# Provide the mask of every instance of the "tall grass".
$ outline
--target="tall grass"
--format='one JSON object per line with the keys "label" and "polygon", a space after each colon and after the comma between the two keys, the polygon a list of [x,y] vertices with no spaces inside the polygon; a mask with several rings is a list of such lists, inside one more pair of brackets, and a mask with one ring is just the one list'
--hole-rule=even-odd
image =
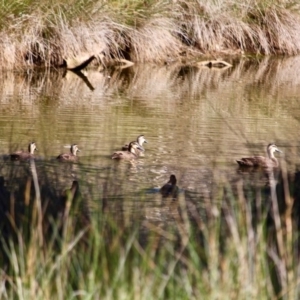
{"label": "tall grass", "polygon": [[[63,211],[55,217],[40,208],[45,206],[45,194],[38,195],[45,185],[49,187],[51,183],[39,178],[35,172],[35,164],[31,161],[32,179],[33,183],[20,186],[17,202],[23,202],[22,195],[29,195],[31,205],[25,214],[16,212],[16,216],[22,219],[14,229],[1,238],[1,298],[33,299],[69,299],[74,298],[91,299],[210,299],[214,298],[233,299],[295,299],[299,298],[298,261],[298,226],[292,217],[294,208],[289,185],[294,183],[288,178],[284,162],[281,175],[260,173],[247,175],[231,182],[216,170],[214,176],[214,187],[211,198],[194,200],[187,192],[180,195],[177,201],[164,200],[160,209],[164,216],[161,221],[153,221],[149,218],[127,224],[110,213],[109,207],[104,211],[99,210],[89,215],[89,221],[82,219],[81,202],[86,200],[82,197],[75,199],[74,194],[68,193]],[[7,221],[14,222],[10,211],[7,215],[8,219],[1,219],[2,225]],[[46,232],[44,223],[50,223],[51,230]],[[17,181],[22,183],[22,176]],[[41,240],[41,232],[45,233]]]}
{"label": "tall grass", "polygon": [[[124,58],[137,62],[146,62],[169,63],[175,60],[184,60],[204,54],[211,55],[248,53],[253,54],[285,54],[290,55],[299,53],[300,45],[300,39],[298,33],[300,24],[299,13],[299,4],[295,1],[281,1],[249,0],[245,2],[188,0],[170,1],[160,0],[146,1],[93,1],[89,0],[79,1],[62,1],[58,0],[54,2],[40,1],[22,1],[15,0],[1,2],[0,7],[1,14],[0,29],[1,42],[0,60],[2,68],[13,68],[38,65],[43,66],[61,66],[65,59],[76,56],[89,55],[104,56],[109,61],[116,58]],[[99,57],[98,63],[102,62]]]}

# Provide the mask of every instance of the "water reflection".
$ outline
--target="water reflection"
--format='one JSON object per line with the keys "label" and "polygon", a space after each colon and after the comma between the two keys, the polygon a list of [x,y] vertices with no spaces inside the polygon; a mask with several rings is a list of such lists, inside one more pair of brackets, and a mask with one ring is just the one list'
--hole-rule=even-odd
{"label": "water reflection", "polygon": [[[85,71],[83,77],[71,72],[48,70],[44,72],[32,70],[22,73],[2,73],[0,91],[0,152],[4,155],[34,139],[39,146],[37,167],[40,183],[50,186],[49,197],[70,186],[74,180],[79,182],[83,196],[92,213],[101,210],[115,214],[115,218],[130,223],[136,220],[162,220],[171,219],[170,207],[161,207],[160,193],[144,193],[150,189],[157,190],[168,181],[170,175],[175,174],[184,198],[192,209],[191,216],[198,210],[200,215],[207,206],[218,210],[219,186],[242,181],[256,190],[260,189],[260,203],[267,192],[262,175],[238,173],[235,160],[245,155],[264,151],[265,145],[274,142],[285,152],[279,159],[279,164],[283,159],[287,164],[287,172],[293,177],[299,163],[299,144],[296,138],[299,128],[299,78],[296,73],[300,62],[298,57],[283,59],[264,58],[260,60],[245,59],[240,61],[232,61],[234,67],[223,70],[177,65],[160,66],[138,65],[123,70]],[[111,154],[142,133],[147,137],[148,142],[144,156],[133,162],[116,162],[111,159]],[[0,175],[4,178],[5,195],[19,188],[17,183],[26,182],[27,175],[25,166],[2,162]],[[60,153],[62,145],[77,143],[81,150],[78,164],[61,164],[53,159]],[[42,197],[46,197],[42,188]]]}

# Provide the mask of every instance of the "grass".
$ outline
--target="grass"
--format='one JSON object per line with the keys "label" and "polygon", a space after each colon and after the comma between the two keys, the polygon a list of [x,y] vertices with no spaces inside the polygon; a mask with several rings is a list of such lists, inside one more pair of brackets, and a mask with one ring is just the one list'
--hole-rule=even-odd
{"label": "grass", "polygon": [[298,34],[300,24],[299,13],[299,4],[295,1],[268,1],[264,0],[248,1],[242,3],[224,0],[220,1],[183,0],[177,1],[154,0],[145,2],[141,0],[133,1],[63,1],[57,0],[50,4],[46,1],[22,1],[14,0],[1,2],[0,6],[1,16],[0,27],[1,43],[0,60],[2,68],[9,69],[33,66],[59,66],[63,64],[64,59],[86,55],[104,55],[108,61],[117,58],[124,58],[136,62],[169,63],[173,61],[183,61],[202,55],[216,56],[226,54],[241,54],[245,53],[265,55],[276,54],[292,55],[300,52],[300,38]]}
{"label": "grass", "polygon": [[[71,298],[138,299],[176,298],[190,299],[215,298],[236,299],[254,298],[265,299],[298,299],[298,228],[297,193],[289,190],[297,190],[297,181],[287,177],[283,160],[283,174],[279,185],[283,191],[275,193],[264,185],[259,185],[261,180],[230,182],[219,175],[217,171],[213,181],[214,190],[211,198],[192,200],[187,195],[175,203],[166,203],[174,212],[167,217],[173,221],[170,227],[167,222],[127,224],[126,219],[134,219],[135,215],[125,216],[120,222],[109,208],[103,213],[91,214],[90,224],[81,223],[78,217],[76,203],[67,207],[62,228],[60,219],[50,218],[52,229],[47,235],[41,236],[40,220],[47,220],[47,216],[41,215],[36,197],[37,187],[32,183],[29,191],[28,171],[19,174],[16,165],[8,174],[13,181],[10,189],[17,191],[15,199],[21,209],[23,203],[31,203],[26,211],[15,218],[18,226],[13,227],[8,238],[1,229],[2,236],[0,256],[1,266],[1,298],[67,299]],[[229,74],[231,81],[242,78],[254,94],[253,88],[258,81],[267,78],[268,84],[264,90],[268,96],[274,92],[274,79],[280,87],[288,75],[296,80],[292,73],[284,72],[282,61],[276,61],[267,66],[247,62],[231,70]],[[157,77],[162,90],[175,85],[179,70],[168,67],[168,73],[142,65],[134,67],[144,69],[132,74],[133,80],[127,83],[129,87],[128,95],[135,96],[149,84],[149,76],[157,86]],[[193,68],[185,75],[186,91],[197,94],[201,92],[204,85],[217,80],[220,75]],[[52,86],[60,87],[61,77],[54,84],[40,73],[33,73],[33,78],[5,77],[8,86],[17,79],[26,86],[33,82],[35,86],[52,94]],[[42,203],[48,200],[43,190],[53,184],[52,179],[38,177]],[[290,158],[291,169],[297,159],[297,147],[293,146],[294,157]],[[192,87],[186,77],[196,79],[197,86]],[[112,91],[122,84],[112,82]],[[169,97],[180,97],[174,91]],[[104,199],[94,199],[96,203]],[[198,87],[199,77],[202,84]]]}
{"label": "grass", "polygon": [[[32,177],[25,176],[20,173],[13,173],[19,185],[15,200],[17,205],[13,210],[10,202],[10,210],[2,220],[2,231],[0,256],[1,264],[1,281],[0,298],[11,299],[70,299],[74,298],[89,299],[208,299],[216,298],[231,299],[294,299],[299,297],[298,293],[298,240],[297,207],[293,205],[293,199],[298,197],[296,190],[290,195],[290,186],[296,185],[296,180],[288,178],[284,161],[281,175],[276,183],[271,172],[265,184],[260,184],[264,174],[257,173],[249,182],[241,177],[238,181],[230,182],[215,170],[214,187],[211,199],[192,199],[188,193],[182,194],[177,201],[165,200],[161,208],[161,214],[170,214],[164,216],[165,221],[154,222],[150,219],[126,223],[126,217],[117,219],[107,206],[105,210],[95,210],[89,214],[88,219],[83,218],[84,212],[82,208],[86,198],[67,193],[61,213],[56,215],[47,210],[45,188],[52,185],[45,179],[37,178],[34,163],[31,167]],[[22,210],[23,194],[29,197],[26,210]],[[12,230],[4,230],[3,226],[9,226]],[[95,203],[102,202],[104,199],[96,199]],[[130,219],[137,219],[133,214]],[[14,223],[13,211],[16,219]]]}

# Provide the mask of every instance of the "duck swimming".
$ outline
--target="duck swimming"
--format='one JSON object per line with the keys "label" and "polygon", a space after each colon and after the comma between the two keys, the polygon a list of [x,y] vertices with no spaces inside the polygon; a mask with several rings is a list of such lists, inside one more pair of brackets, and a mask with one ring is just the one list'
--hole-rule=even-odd
{"label": "duck swimming", "polygon": [[34,142],[30,142],[28,146],[28,151],[20,150],[15,152],[11,154],[10,155],[10,159],[13,161],[25,160],[29,160],[30,158],[34,158],[34,151],[37,150],[36,143]]}
{"label": "duck swimming", "polygon": [[[147,143],[147,141],[144,136],[145,135],[140,135],[138,136],[136,141],[142,150],[138,150],[138,151],[143,152],[146,150],[143,148],[143,144],[146,143]],[[127,144],[126,144],[122,147],[122,151],[124,151],[128,150],[129,145]]]}
{"label": "duck swimming", "polygon": [[163,198],[166,198],[170,196],[174,199],[176,199],[178,195],[179,190],[177,184],[176,186],[177,181],[176,176],[172,174],[170,177],[169,181],[163,186],[161,187],[160,192],[161,193]]}
{"label": "duck swimming", "polygon": [[276,145],[272,143],[267,146],[267,157],[261,156],[255,156],[243,158],[240,159],[235,161],[242,167],[261,167],[265,168],[270,167],[278,167],[279,165],[278,161],[274,154],[276,152],[282,153],[282,151],[278,149]]}
{"label": "duck swimming", "polygon": [[112,156],[112,159],[134,159],[138,158],[138,151],[142,151],[144,149],[136,142],[131,142],[128,147],[128,150],[124,151],[119,151],[115,152]]}
{"label": "duck swimming", "polygon": [[63,161],[77,161],[78,159],[77,152],[81,152],[80,151],[77,145],[78,144],[72,144],[70,148],[70,153],[67,153],[61,154],[58,156],[57,157],[58,160]]}

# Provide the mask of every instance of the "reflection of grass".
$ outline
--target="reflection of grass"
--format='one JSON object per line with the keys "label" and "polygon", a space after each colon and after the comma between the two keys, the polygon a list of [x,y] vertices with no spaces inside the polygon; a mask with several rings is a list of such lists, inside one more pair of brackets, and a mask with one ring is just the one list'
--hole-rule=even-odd
{"label": "reflection of grass", "polygon": [[[266,58],[256,64],[246,59],[241,61],[229,70],[200,69],[193,67],[182,67],[174,64],[170,66],[136,65],[126,71],[107,70],[102,73],[89,70],[88,77],[97,89],[92,93],[78,75],[71,79],[62,76],[62,72],[39,72],[33,71],[26,73],[2,73],[3,87],[0,91],[0,96],[2,154],[26,146],[30,140],[36,141],[39,148],[38,156],[55,157],[63,150],[62,146],[76,141],[85,150],[80,154],[86,157],[90,153],[110,156],[117,145],[127,142],[128,137],[135,138],[138,133],[156,136],[158,127],[166,134],[163,138],[167,142],[168,131],[176,133],[176,140],[185,139],[195,142],[186,144],[187,153],[209,153],[221,143],[217,132],[223,137],[220,158],[224,163],[224,154],[228,155],[225,160],[230,162],[238,155],[244,155],[247,150],[245,143],[255,144],[257,153],[263,152],[269,142],[275,141],[279,144],[292,144],[299,129],[298,115],[299,77],[295,73],[299,65],[299,58],[290,58],[282,60]],[[213,137],[217,145],[213,146],[207,139],[207,134],[213,131],[217,135]],[[294,162],[299,161],[299,155],[293,155],[290,160]],[[176,142],[176,151],[181,151],[180,143]],[[195,137],[196,132],[200,133],[201,143]],[[228,154],[224,149],[231,149]]]}
{"label": "reflection of grass", "polygon": [[[27,184],[20,186],[15,201],[19,203],[27,203],[27,208],[22,215],[15,214],[20,219],[16,228],[2,238],[2,275],[3,287],[0,292],[8,298],[28,299],[69,299],[73,297],[111,299],[204,299],[220,298],[229,299],[265,299],[279,296],[297,298],[297,251],[293,251],[298,229],[292,221],[292,201],[288,188],[288,181],[283,163],[283,174],[276,191],[272,180],[268,181],[265,176],[246,174],[244,179],[231,183],[227,180],[215,179],[212,199],[192,199],[187,195],[181,195],[177,201],[165,200],[162,206],[157,206],[155,212],[156,220],[152,221],[150,217],[138,220],[137,214],[143,214],[142,194],[139,212],[118,211],[124,217],[116,216],[107,198],[107,193],[116,194],[126,181],[103,188],[103,198],[94,200],[103,202],[103,208],[89,215],[89,222],[84,217],[84,211],[80,202],[85,200],[83,195],[74,198],[67,192],[63,211],[54,218],[39,209],[35,198],[37,187],[33,188],[33,183],[29,184],[28,177],[21,174],[15,183],[22,182],[21,175],[25,177]],[[43,187],[50,189],[51,183],[39,177],[42,205],[44,201]],[[51,229],[45,233],[43,225],[49,221]],[[114,201],[113,205],[124,205],[123,202]],[[247,185],[246,180],[252,176]]]}
{"label": "reflection of grass", "polygon": [[45,1],[20,1],[14,0],[0,2],[1,20],[0,18],[1,41],[0,54],[1,66],[6,68],[21,67],[29,65],[61,65],[64,58],[80,57],[85,54],[99,55],[102,51],[107,58],[116,57],[124,57],[133,61],[169,62],[182,58],[186,59],[186,54],[239,53],[245,52],[259,54],[294,54],[299,52],[300,46],[298,31],[299,24],[298,5],[295,1],[264,1],[266,0],[240,2],[224,1],[198,1],[188,0],[172,1],[160,0],[146,1],[142,0],[132,1],[102,1],[82,0],[66,1],[56,0],[51,2]]}

